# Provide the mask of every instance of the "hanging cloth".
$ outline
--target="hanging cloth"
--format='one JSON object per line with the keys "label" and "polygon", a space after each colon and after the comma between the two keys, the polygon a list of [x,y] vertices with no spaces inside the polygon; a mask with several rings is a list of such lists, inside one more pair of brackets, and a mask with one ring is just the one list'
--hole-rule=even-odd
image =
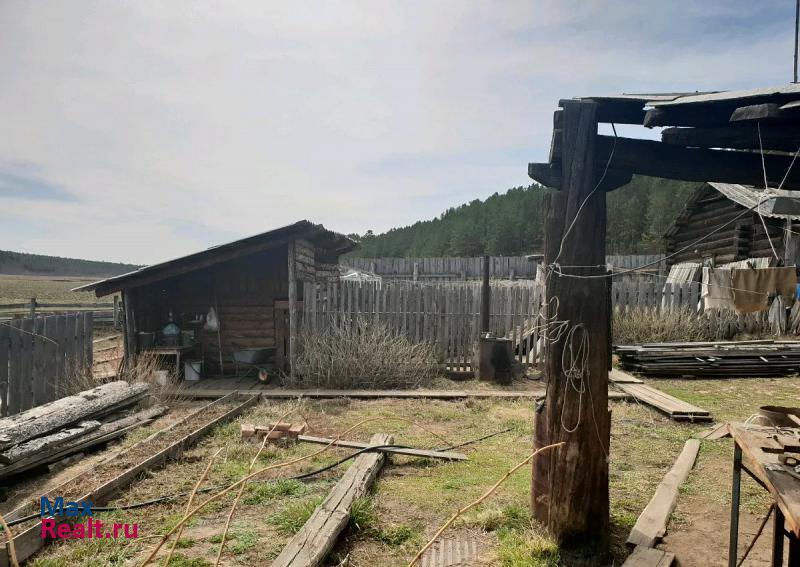
{"label": "hanging cloth", "polygon": [[795,267],[791,267],[747,269],[731,269],[731,285],[733,289],[734,303],[736,310],[740,313],[749,313],[767,310],[770,295],[782,295],[785,304],[790,304],[795,299],[797,279]]}
{"label": "hanging cloth", "polygon": [[704,309],[734,310],[734,299],[731,282],[731,269],[725,269],[704,267],[702,274],[702,290],[701,294]]}

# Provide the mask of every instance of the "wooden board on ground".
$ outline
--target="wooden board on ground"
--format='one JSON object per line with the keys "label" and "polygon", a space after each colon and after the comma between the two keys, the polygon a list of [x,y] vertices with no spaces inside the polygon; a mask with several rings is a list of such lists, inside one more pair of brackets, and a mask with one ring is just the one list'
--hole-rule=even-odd
{"label": "wooden board on ground", "polygon": [[619,369],[615,368],[609,371],[609,381],[615,383],[631,383],[642,384],[645,382],[634,375]]}
{"label": "wooden board on ground", "polygon": [[[243,388],[241,382],[237,386],[242,393],[260,394],[264,399],[336,398],[372,399],[391,398],[420,399],[533,399],[544,398],[545,389],[513,391],[503,390],[323,390],[306,390],[266,388],[255,387],[250,389]],[[216,398],[230,393],[232,389],[221,387],[219,383],[233,382],[229,379],[209,380],[213,383],[198,387],[186,386],[176,388],[172,394],[178,397],[190,399],[207,399]],[[609,400],[629,400],[631,396],[623,392],[609,391]]]}
{"label": "wooden board on ground", "polygon": [[669,552],[640,545],[636,547],[631,555],[627,558],[621,567],[670,567],[673,563],[675,559],[675,555]]}
{"label": "wooden board on ground", "polygon": [[721,439],[726,437],[730,437],[729,425],[727,422],[721,423],[709,429],[699,433],[694,437],[697,439],[702,439],[711,441]]}
{"label": "wooden board on ground", "polygon": [[[461,461],[469,459],[466,455],[459,453],[407,448],[393,447],[383,447],[375,450],[383,453],[387,453],[411,456],[435,458],[449,460]],[[333,443],[334,446],[361,449],[367,448],[372,446],[370,443],[342,440],[303,435],[298,435],[297,440],[299,441],[327,445]]]}
{"label": "wooden board on ground", "polygon": [[[350,513],[354,501],[365,494],[376,478],[386,459],[385,454],[369,452],[359,455],[333,488],[326,499],[319,505],[297,534],[291,539],[277,558],[272,562],[272,567],[313,567],[321,564],[335,544],[336,540],[349,521]],[[390,444],[393,440],[392,435],[374,434],[370,440],[370,444],[375,445]]]}
{"label": "wooden board on ground", "polygon": [[682,451],[669,471],[657,488],[655,493],[637,520],[627,539],[627,544],[652,547],[665,535],[669,518],[676,504],[680,486],[686,479],[693,466],[700,447],[700,441],[696,439],[688,439]]}
{"label": "wooden board on ground", "polygon": [[676,421],[703,422],[714,420],[708,411],[683,401],[648,385],[635,383],[614,383],[618,388],[638,401],[651,406],[664,413],[672,419]]}

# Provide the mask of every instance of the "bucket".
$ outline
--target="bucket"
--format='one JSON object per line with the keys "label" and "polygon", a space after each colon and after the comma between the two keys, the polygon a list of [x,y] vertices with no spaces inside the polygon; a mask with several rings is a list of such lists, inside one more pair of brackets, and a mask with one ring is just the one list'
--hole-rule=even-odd
{"label": "bucket", "polygon": [[160,386],[166,386],[170,384],[169,370],[153,370],[153,378],[156,384]]}
{"label": "bucket", "polygon": [[201,379],[202,370],[203,364],[203,360],[186,360],[184,368],[184,379],[187,381],[197,381]]}

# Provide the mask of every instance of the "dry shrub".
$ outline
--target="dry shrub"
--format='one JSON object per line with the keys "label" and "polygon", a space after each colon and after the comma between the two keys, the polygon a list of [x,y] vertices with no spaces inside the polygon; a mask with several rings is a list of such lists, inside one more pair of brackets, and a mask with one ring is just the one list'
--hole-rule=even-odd
{"label": "dry shrub", "polygon": [[714,333],[710,330],[708,321],[686,309],[679,309],[662,312],[656,309],[646,308],[634,308],[621,312],[615,311],[613,321],[613,340],[615,345],[659,342],[698,341],[715,340]]}
{"label": "dry shrub", "polygon": [[288,378],[283,379],[287,385],[295,387],[343,389],[372,389],[415,388],[430,382],[438,370],[434,347],[427,343],[413,343],[407,338],[391,331],[383,324],[359,320],[357,324],[340,328],[331,328],[317,331],[305,329],[299,335],[299,352],[295,365],[296,377],[293,382]]}
{"label": "dry shrub", "polygon": [[176,398],[176,393],[174,385],[177,383],[177,378],[171,373],[169,377],[168,383],[173,385],[161,385],[156,382],[156,371],[161,369],[158,357],[155,353],[149,352],[137,354],[131,363],[121,365],[119,374],[116,380],[124,380],[130,383],[147,383],[150,387],[149,392],[151,399],[161,403],[166,403]]}

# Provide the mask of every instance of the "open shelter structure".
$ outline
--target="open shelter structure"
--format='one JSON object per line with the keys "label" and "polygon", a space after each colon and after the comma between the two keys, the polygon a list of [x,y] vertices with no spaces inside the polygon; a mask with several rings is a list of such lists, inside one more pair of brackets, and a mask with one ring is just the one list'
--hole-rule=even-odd
{"label": "open shelter structure", "polygon": [[[549,308],[545,358],[546,398],[536,415],[534,448],[565,441],[559,451],[544,451],[534,458],[532,476],[532,505],[534,516],[545,524],[562,547],[593,547],[593,555],[601,560],[607,552],[609,537],[609,488],[608,479],[610,427],[607,388],[610,359],[610,301],[597,300],[609,294],[611,275],[605,267],[606,192],[627,184],[635,174],[690,181],[758,186],[777,203],[788,204],[779,190],[800,190],[800,164],[794,164],[800,147],[800,83],[780,87],[724,92],[614,95],[583,97],[560,101],[554,116],[549,162],[528,164],[529,177],[556,190],[546,203],[545,239],[546,299]],[[628,138],[597,133],[599,123],[642,125],[649,128],[664,127],[660,141]],[[718,219],[712,213],[705,227],[683,249],[711,240],[757,209],[754,205],[727,219]],[[789,242],[799,235],[789,231],[785,237]]]}
{"label": "open shelter structure", "polygon": [[[218,366],[221,373],[232,370],[236,353],[248,353],[262,349],[274,349],[277,365],[291,371],[291,362],[294,358],[305,282],[325,282],[339,279],[338,257],[356,247],[349,238],[303,219],[293,224],[171,260],[141,268],[135,271],[79,287],[75,291],[94,291],[98,298],[121,291],[125,312],[124,341],[126,360],[143,351],[152,350],[157,353],[175,353],[199,357],[211,366]],[[166,345],[159,336],[171,322],[191,336]],[[208,325],[212,308],[218,325]]]}

